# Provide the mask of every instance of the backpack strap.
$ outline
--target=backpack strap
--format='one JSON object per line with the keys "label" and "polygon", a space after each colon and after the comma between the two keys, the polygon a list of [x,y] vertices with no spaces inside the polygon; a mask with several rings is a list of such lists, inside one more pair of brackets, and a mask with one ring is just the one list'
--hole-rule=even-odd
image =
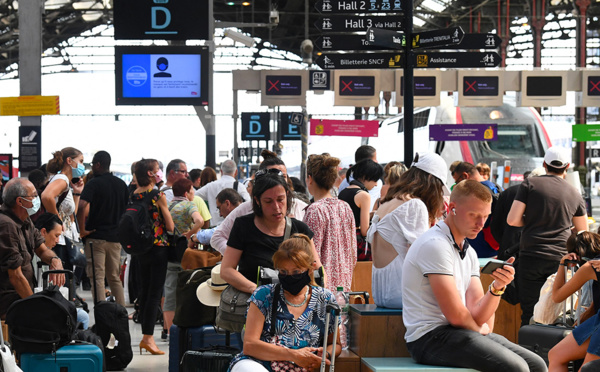
{"label": "backpack strap", "polygon": [[234,183],[232,188],[236,191],[238,191],[238,186],[239,182],[237,179]]}
{"label": "backpack strap", "polygon": [[284,235],[283,241],[288,240],[291,234],[292,222],[290,218],[286,216],[285,218],[286,220],[286,225]]}
{"label": "backpack strap", "polygon": [[169,211],[170,211],[178,204],[184,200],[178,200],[174,202],[169,207],[169,209],[168,207]]}
{"label": "backpack strap", "polygon": [[281,287],[279,283],[275,285],[274,292],[272,308],[271,319],[270,330],[269,330],[271,338],[274,337],[275,333],[276,318],[277,312],[277,305],[280,299],[279,300],[280,293],[280,289]]}

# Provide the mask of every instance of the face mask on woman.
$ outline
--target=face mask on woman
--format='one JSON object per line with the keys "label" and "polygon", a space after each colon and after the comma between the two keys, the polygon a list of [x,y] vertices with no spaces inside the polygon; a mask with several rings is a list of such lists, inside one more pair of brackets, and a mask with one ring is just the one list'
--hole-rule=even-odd
{"label": "face mask on woman", "polygon": [[[303,288],[311,282],[311,280],[308,271],[306,271],[301,274],[295,275],[285,275],[279,274],[278,277],[282,288],[293,295],[297,295]],[[294,277],[297,276],[297,278]]]}
{"label": "face mask on woman", "polygon": [[163,174],[162,170],[158,169],[160,170],[155,173],[157,174],[154,174],[155,182],[156,183],[158,184],[159,183],[163,180]]}
{"label": "face mask on woman", "polygon": [[79,163],[76,168],[72,167],[72,177],[75,178],[79,178],[83,176],[85,172],[85,166],[81,163]]}
{"label": "face mask on woman", "polygon": [[31,199],[32,205],[33,206],[29,208],[22,206],[22,207],[26,209],[29,216],[33,215],[34,214],[39,210],[41,203],[39,196],[36,196],[32,201]]}

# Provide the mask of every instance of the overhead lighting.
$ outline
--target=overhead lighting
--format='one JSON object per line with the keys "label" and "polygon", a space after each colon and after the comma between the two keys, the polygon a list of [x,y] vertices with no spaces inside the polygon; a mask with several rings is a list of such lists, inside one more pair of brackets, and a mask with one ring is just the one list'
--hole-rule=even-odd
{"label": "overhead lighting", "polygon": [[251,3],[247,1],[245,1],[241,4],[244,6],[248,6],[252,4]]}

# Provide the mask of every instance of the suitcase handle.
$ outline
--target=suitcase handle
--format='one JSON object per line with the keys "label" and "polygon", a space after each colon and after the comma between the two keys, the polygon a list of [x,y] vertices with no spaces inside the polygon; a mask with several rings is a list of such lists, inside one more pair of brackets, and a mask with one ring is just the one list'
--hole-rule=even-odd
{"label": "suitcase handle", "polygon": [[47,288],[48,280],[49,275],[54,274],[64,274],[67,278],[65,285],[69,290],[69,297],[70,301],[73,301],[75,292],[74,287],[74,279],[73,281],[74,276],[73,272],[69,270],[50,270],[42,272],[42,277],[43,289]]}

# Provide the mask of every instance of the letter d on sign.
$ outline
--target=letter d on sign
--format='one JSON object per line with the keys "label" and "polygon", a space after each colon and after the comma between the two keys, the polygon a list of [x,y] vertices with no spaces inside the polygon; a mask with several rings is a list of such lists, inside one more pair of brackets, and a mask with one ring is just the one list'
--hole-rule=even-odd
{"label": "letter d on sign", "polygon": [[[151,24],[152,29],[163,29],[169,26],[169,25],[171,21],[171,14],[169,10],[167,8],[159,6],[156,6],[151,8],[151,20],[152,26]],[[157,25],[157,18],[158,12],[160,12],[164,13],[165,20],[163,24],[159,25],[158,23]]]}
{"label": "letter d on sign", "polygon": [[259,134],[262,126],[260,121],[250,120],[249,125],[250,125],[249,129],[249,133],[254,135],[255,134]]}

